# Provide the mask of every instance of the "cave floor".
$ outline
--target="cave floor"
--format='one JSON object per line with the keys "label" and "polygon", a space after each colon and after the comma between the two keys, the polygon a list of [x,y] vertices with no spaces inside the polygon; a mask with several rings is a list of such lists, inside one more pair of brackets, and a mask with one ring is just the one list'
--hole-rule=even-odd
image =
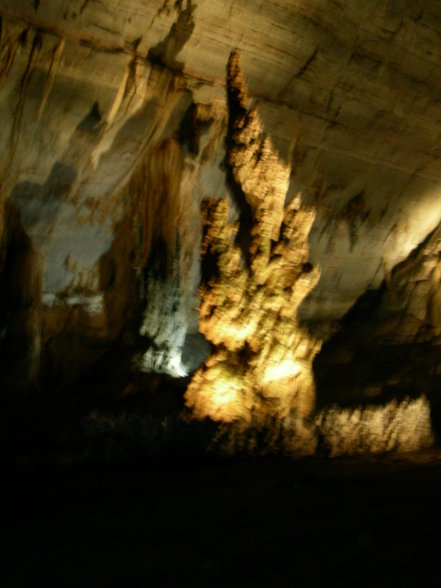
{"label": "cave floor", "polygon": [[50,587],[245,586],[438,586],[441,569],[440,547],[441,511],[441,451],[434,449],[405,458],[387,457],[290,460],[275,457],[238,459],[207,458],[153,461],[129,465],[87,465],[37,469],[25,463],[2,480],[8,496],[3,502],[6,512],[2,525],[4,535],[2,586]]}

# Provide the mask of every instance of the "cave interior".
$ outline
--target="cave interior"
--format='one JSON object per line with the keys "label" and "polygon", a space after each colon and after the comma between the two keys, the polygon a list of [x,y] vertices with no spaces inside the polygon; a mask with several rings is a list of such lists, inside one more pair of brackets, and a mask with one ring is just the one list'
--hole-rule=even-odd
{"label": "cave interior", "polygon": [[2,460],[10,507],[5,526],[9,538],[6,586],[289,585],[311,586],[436,585],[439,535],[441,466],[441,11],[438,0],[265,0],[126,0],[0,0],[0,368]]}

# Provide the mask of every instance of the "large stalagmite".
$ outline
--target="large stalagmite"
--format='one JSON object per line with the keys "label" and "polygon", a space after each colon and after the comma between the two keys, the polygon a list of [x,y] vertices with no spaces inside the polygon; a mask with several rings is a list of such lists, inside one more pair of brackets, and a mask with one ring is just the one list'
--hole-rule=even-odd
{"label": "large stalagmite", "polygon": [[214,346],[214,352],[194,376],[187,392],[187,403],[198,417],[208,416],[221,421],[263,419],[270,414],[285,418],[293,409],[304,415],[310,414],[314,407],[315,399],[312,361],[320,346],[297,322],[297,308],[318,281],[319,271],[308,262],[308,237],[315,213],[301,208],[300,194],[284,207],[290,176],[290,166],[281,161],[269,138],[264,135],[257,109],[248,109],[248,99],[237,53],[232,53],[228,63],[227,81],[229,112],[229,131],[227,139],[227,164],[245,211],[236,224],[228,220],[228,200],[206,200],[203,205],[202,285],[200,291],[200,330]]}

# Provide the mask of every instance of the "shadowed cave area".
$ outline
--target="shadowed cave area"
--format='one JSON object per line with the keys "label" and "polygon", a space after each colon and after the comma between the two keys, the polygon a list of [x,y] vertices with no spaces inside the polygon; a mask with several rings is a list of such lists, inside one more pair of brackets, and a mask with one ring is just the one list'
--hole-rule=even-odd
{"label": "shadowed cave area", "polygon": [[441,471],[441,147],[440,9],[436,0],[366,3],[361,0],[204,1],[101,2],[4,0],[0,5],[0,335],[1,460],[7,510],[2,530],[6,565],[0,570],[1,586],[374,586],[438,586]]}

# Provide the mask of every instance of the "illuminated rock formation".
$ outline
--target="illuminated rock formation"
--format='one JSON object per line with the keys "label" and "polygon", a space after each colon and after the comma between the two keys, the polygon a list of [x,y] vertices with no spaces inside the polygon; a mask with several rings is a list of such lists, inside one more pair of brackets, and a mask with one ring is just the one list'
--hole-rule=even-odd
{"label": "illuminated rock formation", "polygon": [[389,452],[408,453],[432,446],[434,442],[434,436],[432,430],[430,405],[425,395],[415,399],[405,398],[400,402],[394,400],[382,405],[367,405],[343,409],[337,405],[318,411],[311,419],[302,419],[296,414],[283,419],[269,417],[263,424],[256,423],[251,427],[239,420],[220,424],[217,432],[212,439],[209,449],[227,455],[243,454],[262,455],[281,453],[294,457],[316,455],[319,451],[322,456],[358,455]]}
{"label": "illuminated rock formation", "polygon": [[181,357],[188,326],[192,319],[195,261],[197,245],[192,228],[198,224],[198,211],[191,197],[190,184],[191,169],[185,169],[184,155],[181,144],[174,140],[167,140],[149,152],[130,182],[128,192],[134,207],[135,217],[134,229],[137,236],[138,258],[135,262],[139,276],[142,297],[145,303],[140,333],[147,341],[147,349],[137,361],[138,367],[144,371],[161,372],[180,377],[187,375]]}
{"label": "illuminated rock formation", "polygon": [[297,319],[297,308],[318,281],[319,271],[308,263],[308,237],[315,213],[302,209],[299,195],[284,207],[291,168],[279,160],[277,152],[269,138],[265,137],[257,110],[247,110],[248,100],[237,53],[233,53],[229,60],[227,78],[229,105],[229,145],[227,161],[234,181],[249,208],[250,218],[233,223],[228,220],[228,200],[206,200],[203,204],[202,285],[200,291],[200,330],[214,346],[214,352],[195,375],[187,392],[187,403],[198,417],[208,416],[221,421],[261,419],[272,414],[284,419],[292,410],[308,416],[315,407],[314,382],[310,365],[321,344],[301,328]]}

